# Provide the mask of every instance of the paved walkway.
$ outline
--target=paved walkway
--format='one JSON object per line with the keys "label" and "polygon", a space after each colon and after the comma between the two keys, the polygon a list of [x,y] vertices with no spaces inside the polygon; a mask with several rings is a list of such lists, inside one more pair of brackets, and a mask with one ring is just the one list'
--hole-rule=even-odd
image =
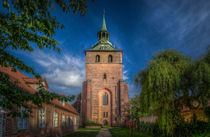
{"label": "paved walkway", "polygon": [[112,137],[112,135],[110,133],[108,128],[102,128],[99,132],[97,136],[95,137]]}

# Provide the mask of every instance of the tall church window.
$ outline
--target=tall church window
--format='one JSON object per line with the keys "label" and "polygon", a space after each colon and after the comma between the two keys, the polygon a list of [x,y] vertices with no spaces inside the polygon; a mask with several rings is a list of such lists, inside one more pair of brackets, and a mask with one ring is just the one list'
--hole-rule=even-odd
{"label": "tall church window", "polygon": [[110,64],[113,60],[112,55],[109,55],[108,60],[108,61]]}
{"label": "tall church window", "polygon": [[100,62],[100,56],[98,54],[96,57],[96,62]]}
{"label": "tall church window", "polygon": [[108,94],[106,93],[104,93],[103,98],[103,105],[108,105]]}

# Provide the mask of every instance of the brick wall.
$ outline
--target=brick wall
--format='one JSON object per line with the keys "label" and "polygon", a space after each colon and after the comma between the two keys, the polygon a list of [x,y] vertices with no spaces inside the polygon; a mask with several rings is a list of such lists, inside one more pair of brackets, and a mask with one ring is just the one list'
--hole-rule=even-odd
{"label": "brick wall", "polygon": [[[97,52],[99,51],[92,52],[94,51],[86,51],[86,81],[83,83],[82,102],[81,116],[83,121],[89,120],[101,123],[102,125],[104,120],[107,120],[109,125],[115,125],[117,116],[121,113],[120,106],[121,108],[122,103],[124,103],[128,102],[128,94],[127,83],[123,81],[123,76],[122,55],[122,51],[116,51],[118,52],[111,51]],[[102,103],[102,98],[104,93],[107,93],[109,102],[105,107]],[[110,55],[112,55],[113,62],[108,62],[108,57]],[[109,112],[108,117],[104,118],[103,116],[103,112]],[[96,62],[96,56],[99,55],[100,57],[100,62]]]}
{"label": "brick wall", "polygon": [[[75,124],[75,116],[79,121],[79,117],[78,114],[75,114],[68,111],[60,108],[57,106],[53,105],[49,105],[43,104],[43,109],[47,110],[46,111],[46,124],[44,128],[40,128],[39,125],[39,110],[37,107],[33,107],[32,112],[29,117],[29,128],[24,130],[18,130],[17,123],[17,118],[6,117],[5,130],[4,135],[5,133],[5,137],[41,137],[50,136],[55,137],[67,134],[77,130],[78,126],[78,123]],[[65,126],[62,126],[62,114],[66,115],[65,116],[66,121],[67,121],[66,116],[72,117],[73,119],[73,125],[68,126],[66,125],[67,123],[65,121]],[[54,127],[53,122],[53,113],[56,112],[58,113],[58,127]]]}

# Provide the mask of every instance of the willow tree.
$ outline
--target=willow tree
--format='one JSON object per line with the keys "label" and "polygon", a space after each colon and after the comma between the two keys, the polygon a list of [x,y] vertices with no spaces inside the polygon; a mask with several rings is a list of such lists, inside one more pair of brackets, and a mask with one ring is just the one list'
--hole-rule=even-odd
{"label": "willow tree", "polygon": [[183,77],[187,69],[190,65],[190,58],[182,55],[176,50],[166,50],[162,52],[154,54],[153,60],[149,61],[147,68],[137,74],[136,78],[136,82],[141,85],[142,89],[141,98],[141,102],[143,105],[145,112],[150,112],[154,115],[159,116],[157,121],[160,129],[167,131],[167,135],[168,134],[172,135],[175,127],[181,122],[181,118],[179,114],[180,109],[177,105],[177,99],[183,95],[181,88],[181,82],[183,81]]}
{"label": "willow tree", "polygon": [[[52,12],[55,8],[58,9],[64,13],[68,13],[73,12],[73,13],[80,12],[81,16],[85,14],[87,10],[87,0],[9,0],[2,0],[0,3],[2,9],[0,13],[0,65],[4,67],[12,67],[14,71],[18,69],[27,73],[32,74],[40,79],[40,76],[36,73],[32,67],[27,65],[20,59],[14,55],[15,50],[33,52],[35,48],[41,50],[45,48],[55,50],[59,52],[62,50],[58,46],[59,42],[54,38],[57,29],[63,29],[64,25],[57,20],[52,14]],[[10,110],[14,116],[19,113],[13,106],[24,107],[27,112],[30,112],[30,107],[25,104],[26,101],[30,101],[36,105],[40,107],[42,103],[49,103],[52,99],[56,98],[64,101],[72,100],[72,96],[66,97],[60,96],[54,93],[45,92],[43,89],[33,95],[27,93],[20,89],[15,85],[9,81],[9,77],[2,73],[0,73],[0,107]]]}
{"label": "willow tree", "polygon": [[[196,107],[203,106],[201,107],[205,110],[209,109],[208,102],[209,99],[210,101],[210,46],[208,46],[207,51],[207,53],[199,59],[194,61],[192,66],[190,70],[189,69],[188,85],[188,90],[192,91],[190,93],[190,102],[196,101],[197,103],[198,101],[198,105],[194,106],[191,105],[191,107]],[[210,119],[210,115],[208,112],[207,116],[209,117],[209,121]],[[206,110],[205,112],[207,112]]]}

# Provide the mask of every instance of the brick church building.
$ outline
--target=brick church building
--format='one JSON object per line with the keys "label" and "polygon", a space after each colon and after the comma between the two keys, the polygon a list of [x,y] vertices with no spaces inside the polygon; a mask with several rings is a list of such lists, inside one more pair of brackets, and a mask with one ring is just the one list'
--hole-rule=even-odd
{"label": "brick church building", "polygon": [[86,60],[86,78],[83,84],[83,90],[81,96],[81,111],[80,116],[84,126],[85,121],[89,120],[95,122],[105,125],[114,126],[118,124],[117,120],[121,119],[122,122],[125,122],[125,116],[123,112],[124,105],[129,102],[128,91],[128,85],[123,79],[123,71],[122,56],[123,50],[119,50],[115,48],[109,40],[109,33],[106,27],[105,18],[103,15],[102,26],[100,30],[97,35],[98,37],[98,42],[94,45],[93,45],[91,49],[85,50]]}

